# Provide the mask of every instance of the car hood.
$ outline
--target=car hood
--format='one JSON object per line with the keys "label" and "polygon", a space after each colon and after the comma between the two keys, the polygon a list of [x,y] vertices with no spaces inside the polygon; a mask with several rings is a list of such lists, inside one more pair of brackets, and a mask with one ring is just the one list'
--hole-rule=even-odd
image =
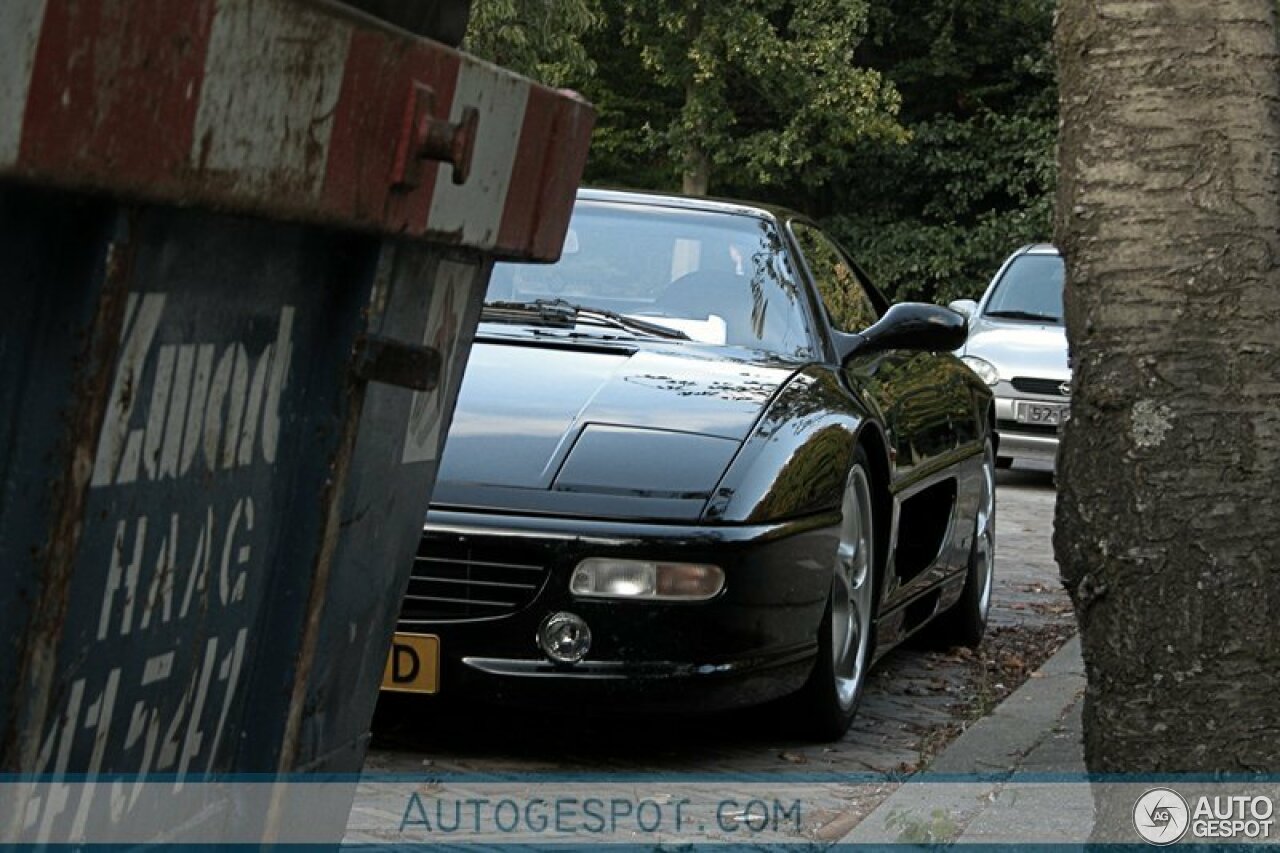
{"label": "car hood", "polygon": [[727,360],[716,351],[687,346],[663,349],[479,339],[472,349],[438,473],[432,506],[595,515],[695,518],[765,407],[796,368]]}
{"label": "car hood", "polygon": [[1028,324],[998,324],[980,320],[972,329],[962,354],[980,357],[995,366],[1002,377],[1023,376],[1067,380],[1071,375],[1068,363],[1068,349],[1064,329],[1060,326]]}

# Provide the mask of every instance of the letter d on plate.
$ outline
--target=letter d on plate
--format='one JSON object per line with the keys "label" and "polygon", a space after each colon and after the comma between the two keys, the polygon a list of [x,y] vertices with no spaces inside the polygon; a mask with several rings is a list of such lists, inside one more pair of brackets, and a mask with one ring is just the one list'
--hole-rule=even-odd
{"label": "letter d on plate", "polygon": [[439,688],[439,638],[434,635],[395,633],[382,680],[382,689],[386,691],[435,694]]}

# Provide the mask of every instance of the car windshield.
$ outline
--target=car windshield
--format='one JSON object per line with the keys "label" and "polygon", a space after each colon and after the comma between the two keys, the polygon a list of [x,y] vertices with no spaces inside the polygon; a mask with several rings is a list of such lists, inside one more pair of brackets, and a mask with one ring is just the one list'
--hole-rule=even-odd
{"label": "car windshield", "polygon": [[984,314],[997,318],[1018,319],[1058,324],[1063,322],[1063,292],[1064,266],[1062,258],[1055,254],[1025,254],[1017,257],[1010,263],[997,283],[984,309]]}
{"label": "car windshield", "polygon": [[545,320],[552,309],[579,308],[576,324],[579,331],[661,338],[760,349],[792,360],[812,357],[812,339],[797,284],[774,225],[765,219],[744,215],[600,201],[580,201],[575,208],[560,261],[553,265],[497,263],[486,296],[486,319],[513,322],[523,308],[531,324]]}

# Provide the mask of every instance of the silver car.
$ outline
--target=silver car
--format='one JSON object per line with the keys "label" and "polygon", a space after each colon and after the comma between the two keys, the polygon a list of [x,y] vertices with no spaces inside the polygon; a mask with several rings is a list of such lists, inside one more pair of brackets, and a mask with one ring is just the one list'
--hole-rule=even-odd
{"label": "silver car", "polygon": [[1056,248],[1043,243],[1020,248],[1003,263],[979,302],[967,299],[952,302],[949,307],[969,316],[970,333],[965,346],[955,353],[994,390],[999,444],[997,466],[1009,467],[1015,458],[1055,462],[1060,426],[1069,416],[1071,377],[1063,319],[1064,262]]}

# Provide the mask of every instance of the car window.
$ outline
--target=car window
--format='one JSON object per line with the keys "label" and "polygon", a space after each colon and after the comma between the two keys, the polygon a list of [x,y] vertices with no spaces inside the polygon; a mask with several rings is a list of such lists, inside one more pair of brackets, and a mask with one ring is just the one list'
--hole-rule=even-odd
{"label": "car window", "polygon": [[861,332],[875,323],[879,315],[861,280],[836,244],[815,227],[802,222],[794,222],[791,229],[812,274],[833,327],[843,332]]}
{"label": "car window", "polygon": [[1061,324],[1063,319],[1063,295],[1064,265],[1061,256],[1052,254],[1023,254],[1013,259],[995,284],[984,309],[984,314],[1011,319],[1022,319]]}
{"label": "car window", "polygon": [[530,302],[541,299],[560,299],[580,307],[617,312],[684,332],[694,341],[765,350],[788,358],[812,358],[813,339],[794,272],[789,266],[778,231],[771,221],[753,216],[638,204],[580,201],[573,214],[560,262],[551,265],[500,263],[495,266],[485,302]]}

